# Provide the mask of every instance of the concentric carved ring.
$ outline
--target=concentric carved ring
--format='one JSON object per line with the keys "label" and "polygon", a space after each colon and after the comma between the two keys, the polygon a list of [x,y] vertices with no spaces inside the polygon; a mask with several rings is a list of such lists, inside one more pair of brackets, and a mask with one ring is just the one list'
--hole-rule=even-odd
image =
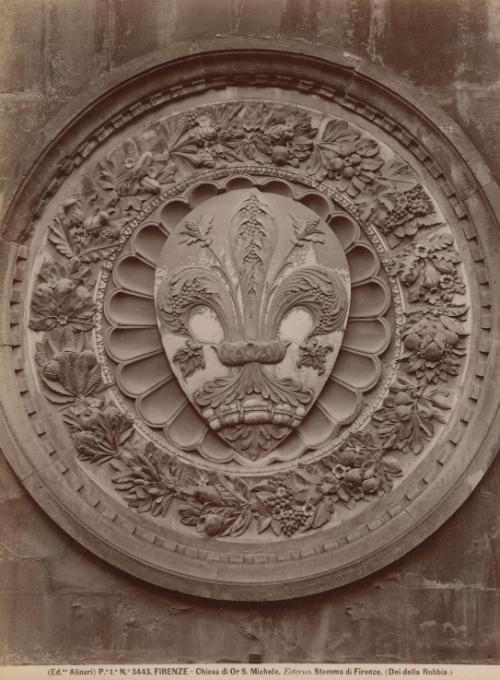
{"label": "concentric carved ring", "polygon": [[[177,72],[165,64],[161,91],[155,90],[153,74],[142,75],[151,110],[125,93],[126,113],[116,111],[89,140],[66,140],[68,175],[53,182],[21,244],[12,247],[5,289],[11,289],[9,316],[12,332],[3,371],[17,398],[4,406],[3,442],[10,460],[34,495],[54,518],[92,550],[131,572],[161,585],[206,596],[239,599],[278,599],[318,591],[353,580],[404,553],[448,517],[465,496],[495,451],[498,396],[483,376],[499,365],[488,338],[498,323],[488,272],[497,254],[482,249],[492,218],[482,210],[488,204],[463,158],[426,115],[409,106],[402,115],[400,100],[345,66],[320,64],[314,59],[276,53],[271,67],[259,53],[234,53],[246,81],[224,80],[218,55],[206,56],[207,81],[175,83],[197,65],[190,57]],[[291,66],[311,85],[296,87],[284,74]],[[252,75],[258,63],[263,69],[258,80]],[[34,179],[24,191],[35,193]]]}

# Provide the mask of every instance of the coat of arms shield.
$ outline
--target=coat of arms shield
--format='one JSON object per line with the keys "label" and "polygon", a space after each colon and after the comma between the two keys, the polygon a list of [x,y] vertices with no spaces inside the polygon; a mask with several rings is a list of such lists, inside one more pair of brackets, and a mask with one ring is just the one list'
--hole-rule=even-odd
{"label": "coat of arms shield", "polygon": [[319,395],[333,367],[340,348],[349,310],[350,290],[349,271],[343,249],[329,226],[312,210],[286,196],[260,193],[257,189],[238,189],[210,199],[188,214],[169,237],[160,256],[156,273],[155,296],[158,321],[164,347],[172,369],[188,399],[213,431],[246,458],[254,460],[274,449],[304,418]]}

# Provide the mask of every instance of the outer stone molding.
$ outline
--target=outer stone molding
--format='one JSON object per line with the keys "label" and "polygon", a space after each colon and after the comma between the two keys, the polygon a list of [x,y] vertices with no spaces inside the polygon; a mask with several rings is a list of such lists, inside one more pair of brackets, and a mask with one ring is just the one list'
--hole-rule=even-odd
{"label": "outer stone molding", "polygon": [[319,56],[281,51],[236,49],[179,58],[134,75],[99,97],[64,126],[37,161],[8,209],[2,241],[1,353],[2,403],[0,441],[6,456],[33,497],[69,534],[110,563],[155,584],[202,596],[238,600],[275,600],[310,594],[351,582],[397,559],[446,521],[475,487],[499,448],[498,294],[495,268],[499,266],[498,190],[475,150],[447,118],[431,109],[403,85],[366,63],[330,53]]}

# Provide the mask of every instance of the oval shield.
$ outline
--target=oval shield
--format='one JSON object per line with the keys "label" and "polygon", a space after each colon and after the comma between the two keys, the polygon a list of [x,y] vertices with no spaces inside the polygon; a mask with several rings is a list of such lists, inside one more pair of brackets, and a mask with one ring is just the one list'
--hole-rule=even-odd
{"label": "oval shield", "polygon": [[319,395],[336,361],[348,316],[350,297],[349,269],[341,244],[326,223],[312,210],[288,197],[241,188],[210,199],[188,214],[169,237],[160,255],[155,278],[155,298],[158,323],[165,351],[180,385],[194,407],[214,432],[248,459],[255,460],[275,448],[304,418]]}

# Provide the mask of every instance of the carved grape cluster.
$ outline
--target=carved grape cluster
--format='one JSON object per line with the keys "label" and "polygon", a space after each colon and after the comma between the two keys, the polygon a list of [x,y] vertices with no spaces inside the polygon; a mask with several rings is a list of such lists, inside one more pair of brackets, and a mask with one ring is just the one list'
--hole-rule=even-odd
{"label": "carved grape cluster", "polygon": [[266,501],[267,506],[269,507],[272,518],[281,524],[284,535],[288,537],[292,535],[305,525],[308,517],[314,512],[313,507],[309,508],[303,505],[300,506],[295,503],[293,493],[288,487],[284,486],[278,486],[274,494],[270,494]]}
{"label": "carved grape cluster", "polygon": [[396,204],[386,217],[380,226],[381,230],[384,234],[391,233],[394,229],[413,217],[422,217],[433,212],[433,205],[426,193],[420,185],[419,184],[407,191],[397,195]]}

